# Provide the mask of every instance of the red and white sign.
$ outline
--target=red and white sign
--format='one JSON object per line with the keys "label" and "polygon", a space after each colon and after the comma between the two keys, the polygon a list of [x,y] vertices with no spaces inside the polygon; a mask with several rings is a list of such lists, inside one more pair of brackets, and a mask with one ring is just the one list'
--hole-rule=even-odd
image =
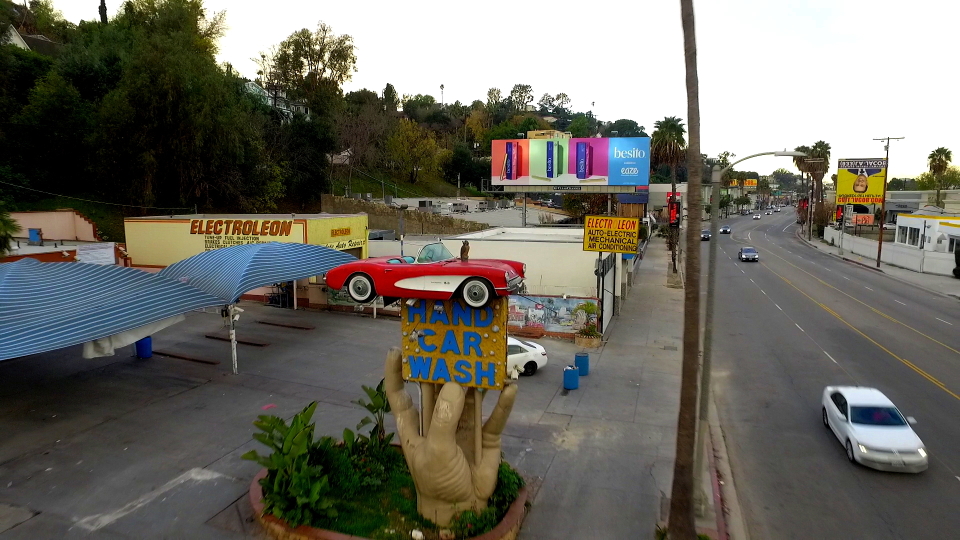
{"label": "red and white sign", "polygon": [[671,197],[675,196],[677,201],[682,201],[683,194],[680,192],[667,192],[666,195],[666,201],[668,204],[671,200]]}

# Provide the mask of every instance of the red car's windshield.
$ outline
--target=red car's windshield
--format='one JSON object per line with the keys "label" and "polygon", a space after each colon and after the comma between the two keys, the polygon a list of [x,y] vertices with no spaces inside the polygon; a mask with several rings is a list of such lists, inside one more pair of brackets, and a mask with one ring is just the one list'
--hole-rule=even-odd
{"label": "red car's windshield", "polygon": [[443,261],[455,258],[442,243],[433,243],[423,247],[419,253],[417,259],[417,263],[426,263]]}

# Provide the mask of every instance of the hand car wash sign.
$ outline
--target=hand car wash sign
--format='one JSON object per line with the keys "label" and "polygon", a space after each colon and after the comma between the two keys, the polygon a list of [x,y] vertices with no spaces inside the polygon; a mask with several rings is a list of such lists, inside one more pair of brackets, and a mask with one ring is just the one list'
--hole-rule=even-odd
{"label": "hand car wash sign", "polygon": [[435,383],[456,382],[462,386],[501,390],[506,379],[507,323],[507,298],[494,298],[486,307],[478,309],[470,308],[458,300],[448,301],[416,299],[411,307],[403,301],[401,310],[403,367],[404,378],[409,381]]}

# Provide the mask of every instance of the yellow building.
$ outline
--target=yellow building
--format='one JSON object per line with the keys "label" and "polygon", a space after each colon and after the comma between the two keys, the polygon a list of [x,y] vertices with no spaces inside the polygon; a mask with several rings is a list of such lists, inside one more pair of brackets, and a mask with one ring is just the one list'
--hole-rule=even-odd
{"label": "yellow building", "polygon": [[[300,243],[327,246],[350,254],[362,259],[368,257],[368,216],[364,214],[204,214],[124,218],[127,254],[131,266],[155,271],[202,252],[227,246],[272,242]],[[265,290],[256,290],[243,297],[250,299],[262,297],[269,293]],[[305,289],[308,283],[316,284],[312,278],[297,284],[299,290]]]}

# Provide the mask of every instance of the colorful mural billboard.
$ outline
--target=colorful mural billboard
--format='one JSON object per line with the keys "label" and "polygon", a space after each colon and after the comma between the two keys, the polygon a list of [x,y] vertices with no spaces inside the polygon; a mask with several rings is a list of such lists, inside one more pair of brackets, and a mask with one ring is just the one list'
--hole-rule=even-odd
{"label": "colorful mural billboard", "polygon": [[491,181],[493,186],[649,186],[650,154],[650,139],[646,137],[630,138],[517,139],[492,141]]}
{"label": "colorful mural billboard", "polygon": [[596,324],[599,313],[599,306],[596,298],[584,298],[545,296],[520,296],[510,295],[509,299],[508,316],[508,327],[512,330],[522,330],[526,333],[542,333],[542,335],[571,336],[589,323]]}
{"label": "colorful mural billboard", "polygon": [[836,204],[882,204],[887,163],[885,158],[877,158],[873,159],[839,159],[836,183]]}

